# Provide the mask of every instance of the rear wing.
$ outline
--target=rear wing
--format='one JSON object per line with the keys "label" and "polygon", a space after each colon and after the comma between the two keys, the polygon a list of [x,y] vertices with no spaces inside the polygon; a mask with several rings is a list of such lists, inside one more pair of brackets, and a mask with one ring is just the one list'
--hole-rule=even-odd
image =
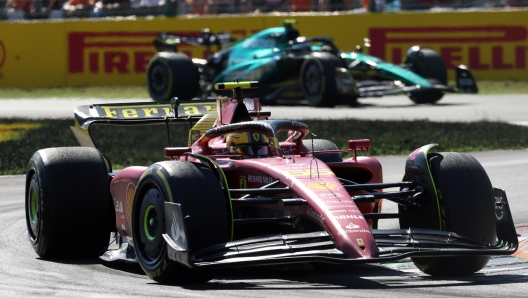
{"label": "rear wing", "polygon": [[[230,103],[232,99],[223,97],[216,99],[192,100],[180,100],[178,105],[171,105],[171,103],[146,102],[134,103],[100,104],[85,105],[74,108],[75,126],[71,127],[73,133],[81,146],[97,148],[90,131],[90,127],[95,124],[108,125],[133,125],[166,124],[168,130],[168,124],[185,123],[189,124],[189,131],[188,146],[190,147],[197,137],[203,134],[217,124],[219,115],[225,114],[224,117],[229,123],[232,121],[233,113],[237,110],[235,105]],[[261,107],[257,99],[245,98],[240,101],[246,108],[246,112],[250,118],[270,117],[270,112],[261,112]],[[226,109],[234,109],[231,111],[226,111]]]}
{"label": "rear wing", "polygon": [[214,126],[218,116],[216,99],[200,100],[180,101],[179,107],[173,106],[169,103],[146,102],[136,103],[98,104],[86,105],[80,106],[74,109],[75,123],[71,128],[80,145],[83,146],[97,148],[90,133],[90,127],[94,124],[119,125],[142,125],[166,123],[187,123],[196,131],[196,125],[200,124],[200,128],[207,130]]}

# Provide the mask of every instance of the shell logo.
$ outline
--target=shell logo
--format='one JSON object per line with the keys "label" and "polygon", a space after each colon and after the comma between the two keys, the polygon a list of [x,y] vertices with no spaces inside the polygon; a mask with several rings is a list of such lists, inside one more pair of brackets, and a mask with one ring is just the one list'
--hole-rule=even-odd
{"label": "shell logo", "polygon": [[312,190],[335,190],[339,189],[341,185],[337,183],[333,182],[311,182],[305,185]]}
{"label": "shell logo", "polygon": [[2,41],[0,39],[0,68],[1,70],[5,62],[6,58],[6,52],[5,47]]}

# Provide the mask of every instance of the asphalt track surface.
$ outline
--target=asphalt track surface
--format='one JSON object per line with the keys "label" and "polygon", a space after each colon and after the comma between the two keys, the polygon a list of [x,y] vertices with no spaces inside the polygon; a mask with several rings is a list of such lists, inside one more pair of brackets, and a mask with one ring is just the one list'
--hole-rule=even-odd
{"label": "asphalt track surface", "polygon": [[[526,297],[528,292],[528,265],[527,261],[528,245],[520,248],[526,254],[515,257],[493,258],[485,268],[475,275],[457,278],[433,278],[421,273],[408,261],[390,264],[351,266],[325,266],[316,269],[302,268],[270,268],[234,269],[221,271],[217,277],[206,285],[159,285],[148,279],[136,264],[105,264],[98,260],[41,261],[33,251],[27,239],[24,215],[24,176],[0,176],[0,297],[214,297],[308,297],[317,296],[346,297],[408,297],[412,295],[423,297]],[[407,102],[395,103],[405,98],[393,98],[394,102],[386,103],[386,99],[365,99],[363,106],[358,109],[340,108],[332,110],[334,115],[340,111],[382,114],[389,114],[396,119],[414,119],[408,115],[421,115],[414,110],[442,109],[446,108],[451,111],[456,107],[468,110],[463,119],[451,118],[453,112],[441,112],[450,121],[470,121],[484,119],[517,122],[527,121],[519,110],[528,111],[522,104],[528,104],[528,96],[506,96],[479,100],[474,97],[453,96],[453,102],[449,96],[436,106],[415,106]],[[528,150],[471,153],[483,164],[494,186],[506,189],[513,216],[522,240],[528,235],[528,230],[522,227],[528,225],[528,205],[524,188],[527,184]],[[385,181],[400,181],[404,169],[405,156],[381,156]],[[511,112],[506,117],[489,105],[497,101],[510,105],[513,97],[522,98],[509,108]],[[296,112],[307,109],[321,116],[327,109],[296,108]],[[72,237],[72,249],[83,242],[81,237]],[[5,116],[6,102],[0,100],[0,118]],[[272,114],[278,118],[283,107],[272,107]],[[384,204],[384,212],[395,211],[395,205]],[[396,223],[389,221],[381,224],[382,228],[395,227]],[[52,108],[53,116],[45,116],[40,118],[56,118],[57,110]],[[426,118],[433,120],[438,120],[431,112]],[[45,110],[32,101],[39,111]],[[83,105],[96,102],[84,101]],[[484,110],[494,113],[482,114]]]}
{"label": "asphalt track surface", "polygon": [[[273,119],[338,119],[355,118],[359,119],[400,120],[428,119],[432,121],[477,121],[481,120],[500,121],[523,125],[528,125],[528,95],[447,95],[435,105],[415,105],[406,96],[397,96],[378,98],[367,98],[359,100],[361,106],[355,107],[340,106],[335,108],[320,108],[280,106],[264,107],[265,110],[271,110]],[[0,118],[73,118],[73,108],[80,105],[129,101],[147,101],[143,99],[111,100],[89,99],[24,99],[10,100],[2,99],[0,103]]]}

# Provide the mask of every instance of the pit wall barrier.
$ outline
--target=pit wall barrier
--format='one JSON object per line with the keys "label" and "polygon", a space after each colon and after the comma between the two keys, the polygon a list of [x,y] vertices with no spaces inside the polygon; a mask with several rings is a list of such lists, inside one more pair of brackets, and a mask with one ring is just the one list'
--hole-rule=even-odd
{"label": "pit wall barrier", "polygon": [[[402,63],[408,48],[416,44],[436,50],[450,69],[459,64],[465,64],[472,70],[477,80],[528,80],[527,54],[528,50],[528,10],[508,11],[454,12],[431,13],[427,12],[384,14],[356,14],[266,15],[215,17],[140,18],[135,20],[121,19],[96,19],[29,22],[0,22],[0,87],[63,87],[105,85],[140,85],[146,82],[145,73],[149,60],[155,53],[152,41],[161,32],[190,35],[196,35],[204,28],[210,28],[213,32],[228,31],[236,38],[241,38],[266,28],[280,26],[280,20],[293,17],[299,21],[296,27],[303,36],[332,36],[337,46],[344,51],[353,51],[357,45],[363,45],[363,38],[370,38],[372,46],[364,51],[393,63]],[[205,48],[181,46],[180,50],[194,57],[205,57]],[[454,70],[449,70],[449,78],[454,79]]]}

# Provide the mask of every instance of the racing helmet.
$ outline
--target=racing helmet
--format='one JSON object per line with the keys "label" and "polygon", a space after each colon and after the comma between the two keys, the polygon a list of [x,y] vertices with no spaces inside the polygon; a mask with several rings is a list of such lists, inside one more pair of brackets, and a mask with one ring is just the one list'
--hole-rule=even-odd
{"label": "racing helmet", "polygon": [[269,150],[268,146],[270,143],[269,138],[264,135],[260,133],[252,132],[241,132],[237,133],[231,133],[226,136],[226,144],[231,154],[237,154],[253,156],[264,156],[269,154]]}

